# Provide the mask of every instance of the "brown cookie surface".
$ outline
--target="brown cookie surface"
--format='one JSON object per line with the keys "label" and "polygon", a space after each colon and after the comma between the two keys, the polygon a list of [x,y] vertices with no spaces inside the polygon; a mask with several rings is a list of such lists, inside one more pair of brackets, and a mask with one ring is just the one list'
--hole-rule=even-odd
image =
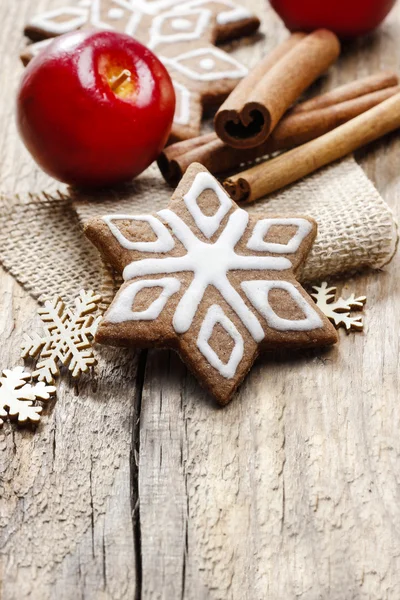
{"label": "brown cookie surface", "polygon": [[[203,105],[218,104],[226,98],[241,78],[247,74],[247,69],[230,55],[216,47],[215,43],[251,34],[259,27],[259,20],[245,8],[230,0],[136,0],[80,0],[80,1],[33,16],[25,28],[25,34],[35,41],[49,38],[81,28],[93,28],[106,29],[126,33],[133,36],[154,51],[166,66],[173,80],[177,99],[177,105],[171,137],[174,141],[190,138],[199,134]],[[37,52],[35,43],[20,55],[25,65]]]}
{"label": "brown cookie surface", "polygon": [[84,232],[101,252],[104,258],[123,274],[125,282],[110,307],[98,329],[97,341],[113,345],[131,345],[135,347],[166,347],[175,349],[196,376],[221,404],[226,404],[246,375],[260,351],[281,348],[300,348],[336,343],[337,332],[297,281],[295,275],[310,250],[317,231],[316,223],[308,217],[275,217],[251,216],[235,204],[212,175],[200,164],[193,164],[182,179],[167,208],[151,215],[109,215],[89,222]]}

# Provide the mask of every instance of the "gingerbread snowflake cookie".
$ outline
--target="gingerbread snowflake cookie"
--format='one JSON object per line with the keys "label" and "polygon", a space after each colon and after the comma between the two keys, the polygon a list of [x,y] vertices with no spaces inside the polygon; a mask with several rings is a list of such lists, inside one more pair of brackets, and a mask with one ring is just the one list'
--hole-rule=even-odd
{"label": "gingerbread snowflake cookie", "polygon": [[234,203],[212,175],[200,164],[193,164],[182,179],[167,209],[148,215],[116,214],[93,220],[86,225],[86,233],[108,262],[123,273],[124,283],[98,328],[96,340],[101,343],[141,347],[167,347],[177,350],[186,364],[221,404],[226,404],[251,367],[259,352],[280,347],[306,347],[336,343],[337,332],[296,280],[295,274],[309,252],[316,234],[316,223],[310,219],[301,217],[288,218],[251,216]]}
{"label": "gingerbread snowflake cookie", "polygon": [[[114,30],[132,35],[155,52],[168,69],[173,80],[177,98],[177,105],[172,135],[175,140],[185,139],[199,135],[203,105],[220,103],[233,89],[241,78],[247,73],[247,69],[230,55],[216,47],[215,43],[251,34],[259,27],[259,20],[245,8],[229,0],[81,0],[63,7],[52,9],[44,13],[34,16],[25,28],[26,35],[35,41],[49,38],[81,28],[96,28]],[[21,55],[25,65],[37,52],[35,44]]]}

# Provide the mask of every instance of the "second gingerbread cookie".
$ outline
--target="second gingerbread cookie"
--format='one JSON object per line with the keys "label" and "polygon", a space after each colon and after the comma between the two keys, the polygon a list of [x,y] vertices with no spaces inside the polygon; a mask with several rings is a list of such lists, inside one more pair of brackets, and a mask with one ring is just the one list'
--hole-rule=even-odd
{"label": "second gingerbread cookie", "polygon": [[99,326],[97,342],[115,345],[129,345],[140,348],[163,347],[175,349],[196,376],[221,404],[226,404],[246,375],[260,351],[291,347],[307,347],[336,343],[337,332],[297,281],[295,275],[311,249],[317,230],[315,222],[307,217],[275,217],[251,216],[235,204],[212,175],[200,164],[193,164],[186,173],[173,196],[168,208],[155,214],[144,215],[116,214],[93,220],[86,227],[86,234],[101,252],[104,258],[123,274],[125,282]]}
{"label": "second gingerbread cookie", "polygon": [[[168,69],[174,84],[177,100],[177,106],[172,133],[172,140],[186,139],[199,135],[203,104],[217,105],[231,92],[241,78],[247,74],[247,69],[229,54],[216,47],[215,43],[251,34],[259,27],[259,20],[245,8],[230,0],[80,0],[32,17],[25,29],[25,34],[33,40],[41,40],[82,28],[92,28],[107,29],[131,35],[154,51]],[[26,64],[43,45],[38,48],[34,45],[20,56]]]}

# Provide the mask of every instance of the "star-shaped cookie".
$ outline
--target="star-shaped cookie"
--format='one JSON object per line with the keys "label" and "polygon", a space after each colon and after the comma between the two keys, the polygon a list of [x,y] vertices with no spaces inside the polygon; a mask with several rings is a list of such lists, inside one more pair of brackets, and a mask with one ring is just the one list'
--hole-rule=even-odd
{"label": "star-shaped cookie", "polygon": [[33,16],[25,28],[25,34],[33,40],[42,40],[27,49],[21,56],[24,64],[46,45],[43,39],[49,38],[82,28],[106,29],[131,35],[155,52],[168,69],[173,81],[177,99],[177,105],[171,140],[185,139],[199,135],[202,112],[202,107],[208,104],[217,105],[228,95],[247,72],[246,68],[230,55],[216,47],[215,43],[251,34],[259,27],[260,21],[243,6],[230,0],[74,0],[62,7],[57,7]]}
{"label": "star-shaped cookie", "polygon": [[337,332],[297,281],[295,275],[311,249],[318,228],[313,220],[305,217],[272,217],[250,215],[234,203],[216,180],[204,167],[195,163],[186,172],[166,209],[148,215],[114,214],[91,220],[86,227],[86,234],[107,261],[122,273],[125,281],[99,326],[96,338],[98,342],[114,345],[129,345],[140,348],[164,347],[175,349],[201,382],[222,405],[227,403],[250,369],[260,351],[291,347],[308,347],[336,343]]}

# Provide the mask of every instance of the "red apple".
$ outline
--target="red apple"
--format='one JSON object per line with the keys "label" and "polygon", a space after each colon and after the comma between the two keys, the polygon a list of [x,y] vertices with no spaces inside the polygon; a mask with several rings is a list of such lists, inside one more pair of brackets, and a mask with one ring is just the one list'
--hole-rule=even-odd
{"label": "red apple", "polygon": [[321,28],[329,29],[342,38],[351,38],[368,33],[377,27],[385,18],[395,3],[396,0],[269,0],[272,6],[283,20],[288,29],[295,31],[310,31]]}
{"label": "red apple", "polygon": [[164,66],[151,51],[129,36],[108,31],[78,31],[57,38],[28,65],[21,82],[17,99],[17,121],[20,134],[27,148],[43,170],[60,181],[82,187],[102,187],[129,180],[143,171],[157,158],[168,140],[175,109],[175,94],[170,77]]}

